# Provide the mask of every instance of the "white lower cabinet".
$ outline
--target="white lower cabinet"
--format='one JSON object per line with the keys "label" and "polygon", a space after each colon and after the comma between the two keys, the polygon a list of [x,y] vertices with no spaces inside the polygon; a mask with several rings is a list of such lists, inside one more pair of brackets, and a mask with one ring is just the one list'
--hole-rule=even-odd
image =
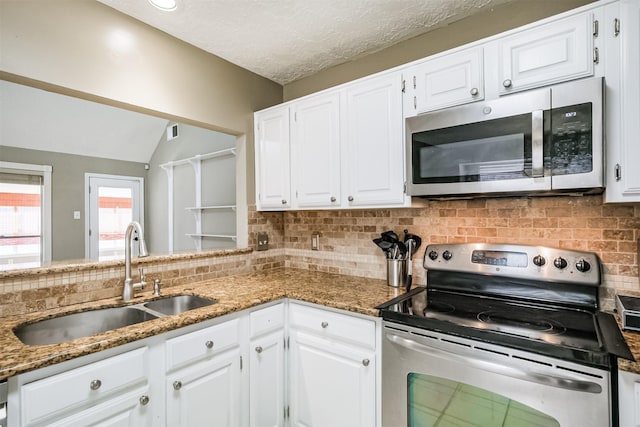
{"label": "white lower cabinet", "polygon": [[166,381],[166,426],[239,426],[242,415],[240,369],[240,352],[238,347],[168,375]]}
{"label": "white lower cabinet", "polygon": [[619,427],[640,427],[640,375],[624,371],[620,371],[618,374],[619,385],[618,383],[619,401]]}
{"label": "white lower cabinet", "polygon": [[283,301],[212,320],[9,378],[8,426],[184,426],[249,426],[253,427],[316,426],[379,426],[379,392],[377,320],[308,304]]}
{"label": "white lower cabinet", "polygon": [[284,303],[250,313],[249,366],[250,370],[249,381],[249,421],[251,427],[276,427],[285,425],[286,408],[285,401],[285,375],[286,367],[285,363],[284,310]]}
{"label": "white lower cabinet", "polygon": [[377,414],[376,407],[376,326],[374,321],[335,312],[291,303],[290,308],[290,343],[289,384],[290,426],[325,426],[340,427],[375,426]]}
{"label": "white lower cabinet", "polygon": [[167,373],[165,382],[166,398],[166,425],[171,426],[203,426],[207,425],[224,426],[235,426],[241,424],[242,409],[241,400],[241,354],[240,319],[234,319],[221,324],[168,340],[166,344]]}

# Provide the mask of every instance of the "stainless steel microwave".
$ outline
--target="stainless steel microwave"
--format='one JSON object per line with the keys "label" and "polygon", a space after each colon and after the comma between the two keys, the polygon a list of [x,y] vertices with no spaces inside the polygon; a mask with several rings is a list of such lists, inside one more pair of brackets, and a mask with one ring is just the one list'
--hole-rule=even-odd
{"label": "stainless steel microwave", "polygon": [[590,193],[601,192],[604,186],[603,125],[603,96],[604,84],[602,78],[590,78],[506,96],[498,99],[441,110],[406,119],[406,138],[408,190],[410,195],[438,198],[473,195],[480,196],[526,194],[549,194],[567,192]]}

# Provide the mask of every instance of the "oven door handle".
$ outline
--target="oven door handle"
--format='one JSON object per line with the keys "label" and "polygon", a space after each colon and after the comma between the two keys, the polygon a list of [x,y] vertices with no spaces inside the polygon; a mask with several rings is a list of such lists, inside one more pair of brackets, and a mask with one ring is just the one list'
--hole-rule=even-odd
{"label": "oven door handle", "polygon": [[408,349],[421,352],[430,356],[442,358],[448,360],[454,359],[467,365],[502,375],[553,387],[571,390],[598,394],[602,392],[602,388],[599,384],[588,381],[579,380],[571,378],[540,373],[533,370],[529,370],[506,366],[484,358],[473,358],[439,349],[423,344],[411,339],[406,338],[396,334],[387,332],[385,337],[395,344],[399,345]]}

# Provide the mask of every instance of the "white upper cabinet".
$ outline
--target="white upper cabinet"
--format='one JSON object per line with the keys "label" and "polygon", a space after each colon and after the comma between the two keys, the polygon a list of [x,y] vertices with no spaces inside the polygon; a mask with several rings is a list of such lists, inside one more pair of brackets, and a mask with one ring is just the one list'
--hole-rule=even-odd
{"label": "white upper cabinet", "polygon": [[405,92],[409,94],[405,99],[405,108],[404,113],[405,117],[414,116],[425,112],[484,99],[483,60],[483,47],[475,47],[425,61],[415,66],[403,73],[405,77]]}
{"label": "white upper cabinet", "polygon": [[594,71],[593,22],[593,16],[590,12],[576,15],[498,39],[499,70],[499,91],[501,95],[569,80],[593,75]]}
{"label": "white upper cabinet", "polygon": [[401,77],[399,72],[369,79],[346,87],[346,111],[343,122],[346,134],[343,143],[343,170],[342,174],[343,206],[382,206],[401,205],[405,204],[404,181],[404,147],[402,109]]}
{"label": "white upper cabinet", "polygon": [[289,109],[288,104],[256,113],[254,118],[255,122],[256,160],[256,200],[258,210],[280,210],[291,206],[290,173],[290,140]]}
{"label": "white upper cabinet", "polygon": [[294,208],[314,208],[329,207],[339,205],[340,195],[340,140],[339,109],[340,99],[338,91],[312,97],[293,103],[292,107],[291,150],[292,187],[294,199]]}
{"label": "white upper cabinet", "polygon": [[601,27],[606,43],[605,73],[607,106],[606,111],[606,151],[607,166],[605,202],[640,202],[640,169],[638,165],[640,157],[640,3],[636,0],[623,0],[606,7],[604,23]]}

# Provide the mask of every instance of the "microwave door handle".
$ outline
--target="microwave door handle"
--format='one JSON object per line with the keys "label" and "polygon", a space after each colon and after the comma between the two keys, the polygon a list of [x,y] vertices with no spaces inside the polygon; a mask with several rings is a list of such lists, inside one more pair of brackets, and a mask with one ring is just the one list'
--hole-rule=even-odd
{"label": "microwave door handle", "polygon": [[543,151],[544,142],[543,110],[537,110],[532,112],[532,162],[531,177],[535,178],[544,177],[544,149]]}

